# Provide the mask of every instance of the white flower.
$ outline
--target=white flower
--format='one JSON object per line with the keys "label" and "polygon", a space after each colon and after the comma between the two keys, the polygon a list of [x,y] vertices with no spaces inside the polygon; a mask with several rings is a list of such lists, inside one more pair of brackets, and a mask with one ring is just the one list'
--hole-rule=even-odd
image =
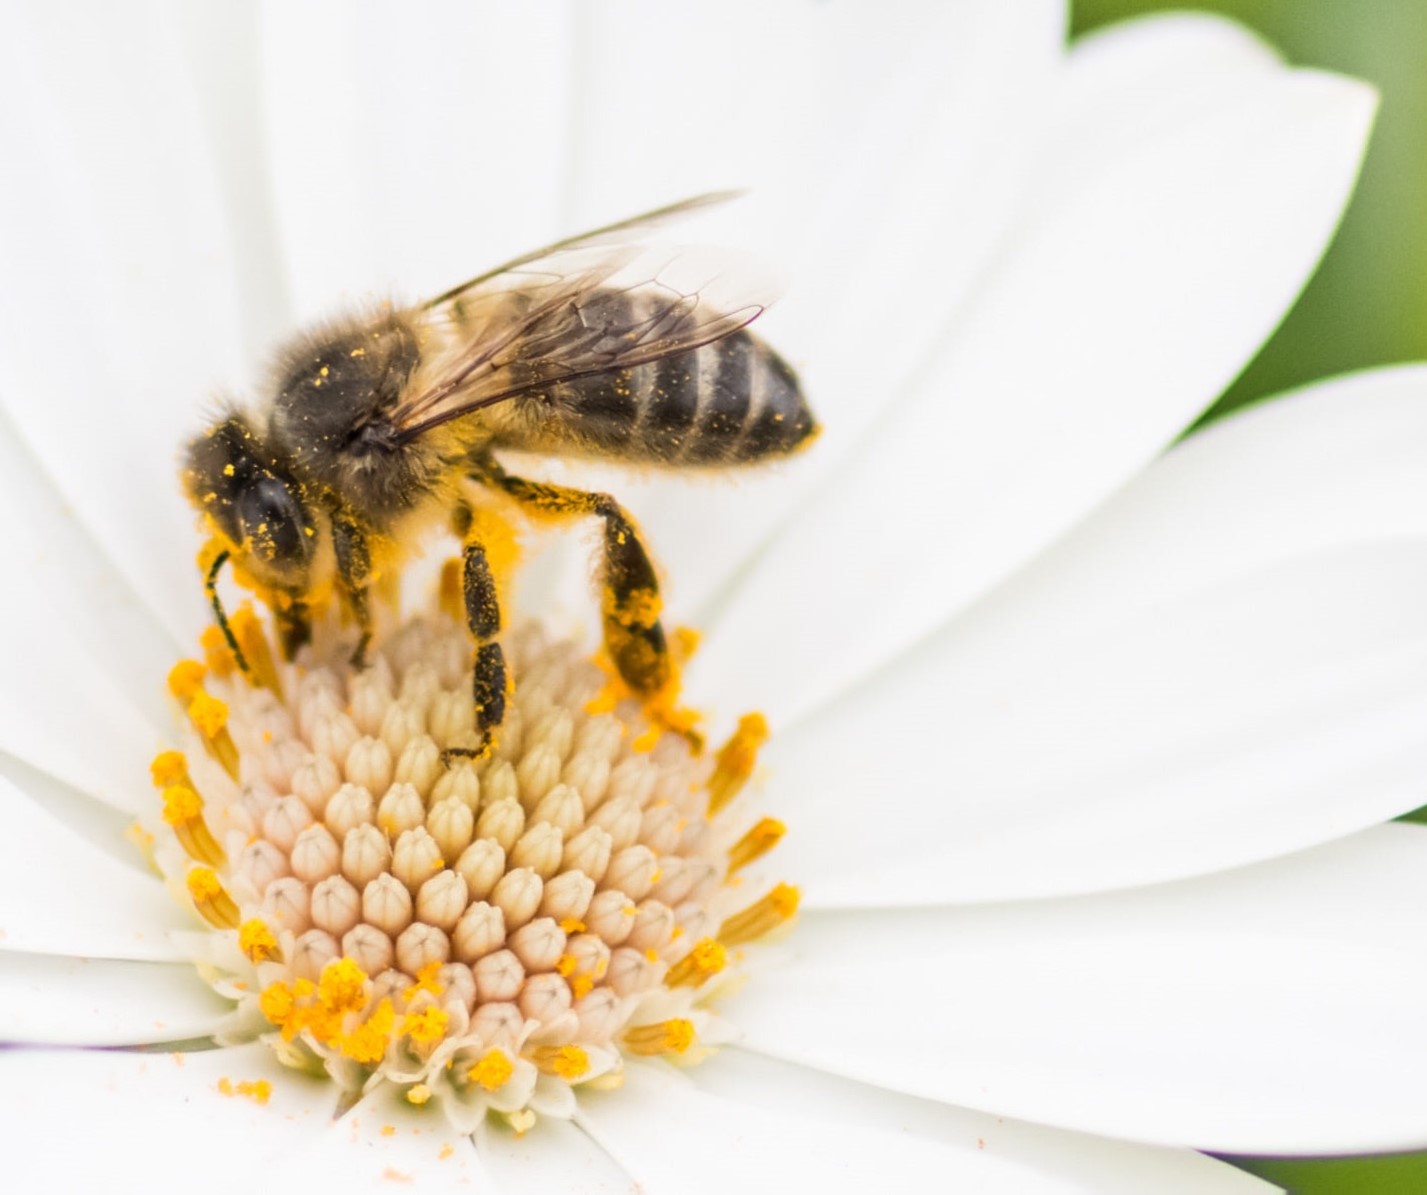
{"label": "white flower", "polygon": [[[916,1188],[933,1172],[955,1189],[1207,1190],[1255,1181],[1182,1148],[1299,1153],[1400,1147],[1427,1142],[1420,1008],[1427,958],[1415,946],[1427,895],[1427,843],[1413,826],[1369,827],[1421,803],[1427,748],[1427,375],[1412,368],[1351,377],[1232,419],[1155,459],[1243,365],[1310,273],[1350,190],[1374,101],[1359,84],[1283,66],[1230,25],[1190,17],[1141,22],[1064,51],[1058,5],[984,2],[878,11],[827,5],[608,8],[36,6],[13,16],[0,49],[6,214],[0,232],[0,541],[7,559],[0,678],[0,1035],[33,1048],[0,1053],[0,1091],[11,1172],[58,1188],[129,1177],[157,1188],[380,1188],[403,1176],[547,1189]],[[625,1087],[519,1140],[483,1127],[473,1148],[408,1107],[360,1104],[329,1126],[337,1091],[284,1072],[262,1046],[164,1052],[212,1032],[225,1012],[187,962],[186,919],[122,843],[123,826],[151,800],[144,771],[168,731],[161,677],[203,624],[191,521],[173,480],[173,450],[196,426],[195,395],[242,382],[263,347],[297,320],[390,283],[418,295],[545,239],[731,183],[759,193],[714,240],[765,247],[795,285],[763,330],[799,364],[827,435],[797,468],[726,491],[619,481],[669,572],[676,613],[710,628],[690,687],[726,714],[758,701],[774,723],[764,799],[791,828],[777,865],[806,892],[798,931],[725,1007],[743,1042],[684,1074],[631,1066]],[[275,1085],[266,1107],[218,1089],[264,1076]]]}

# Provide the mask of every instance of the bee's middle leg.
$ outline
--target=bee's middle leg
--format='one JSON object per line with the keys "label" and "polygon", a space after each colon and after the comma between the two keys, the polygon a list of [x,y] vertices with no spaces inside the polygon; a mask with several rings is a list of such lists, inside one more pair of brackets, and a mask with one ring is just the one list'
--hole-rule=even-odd
{"label": "bee's middle leg", "polygon": [[372,638],[371,614],[368,589],[371,576],[371,560],[367,536],[363,528],[343,511],[338,510],[331,513],[332,536],[338,580],[347,599],[359,628],[359,639],[350,659],[351,665],[359,669],[365,667],[367,650]]}

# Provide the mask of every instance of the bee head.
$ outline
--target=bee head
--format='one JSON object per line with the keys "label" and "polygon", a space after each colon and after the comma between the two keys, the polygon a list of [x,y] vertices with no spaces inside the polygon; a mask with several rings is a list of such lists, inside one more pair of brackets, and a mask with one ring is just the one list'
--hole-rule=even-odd
{"label": "bee head", "polygon": [[239,563],[263,585],[297,594],[309,589],[309,573],[317,546],[317,528],[301,489],[294,479],[275,461],[252,430],[237,416],[222,421],[189,443],[182,478],[191,499],[235,547]]}

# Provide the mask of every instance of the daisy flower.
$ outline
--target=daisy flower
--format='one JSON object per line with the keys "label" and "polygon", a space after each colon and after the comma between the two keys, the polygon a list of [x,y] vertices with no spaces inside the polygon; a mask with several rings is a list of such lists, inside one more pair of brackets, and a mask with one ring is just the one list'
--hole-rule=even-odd
{"label": "daisy flower", "polygon": [[[728,6],[32,6],[14,16],[0,51],[0,131],[10,172],[0,230],[0,478],[7,571],[0,684],[0,1033],[8,1164],[31,1182],[379,1189],[407,1179],[515,1191],[922,1187],[930,1174],[970,1190],[1234,1190],[1258,1182],[1194,1150],[1313,1153],[1405,1147],[1427,1141],[1419,1007],[1427,956],[1412,947],[1427,898],[1427,841],[1416,827],[1378,824],[1420,804],[1427,747],[1426,372],[1407,367],[1330,382],[1223,422],[1165,453],[1269,334],[1313,268],[1351,191],[1374,101],[1356,82],[1285,66],[1239,29],[1211,18],[1155,18],[1066,47],[1059,5],[980,2],[867,11],[844,5]],[[516,632],[518,728],[479,783],[568,840],[631,791],[650,904],[631,898],[637,932],[575,879],[549,908],[496,887],[515,874],[605,876],[615,860],[547,863],[521,830],[475,824],[498,802],[354,753],[342,732],[380,741],[403,689],[452,683],[463,647],[437,616],[385,636],[370,674],[324,681],[320,653],[283,677],[288,710],[212,668],[202,683],[228,695],[241,787],[214,726],[179,766],[164,677],[197,646],[207,616],[172,461],[216,386],[250,394],[264,349],[298,323],[381,290],[430,295],[484,264],[667,200],[729,185],[752,185],[757,199],[699,225],[699,239],[763,249],[794,283],[759,329],[797,364],[826,433],[806,458],[731,488],[580,472],[630,504],[668,574],[672,615],[706,630],[686,690],[727,719],[756,703],[773,728],[756,773],[705,834],[662,826],[655,793],[735,791],[752,767],[749,749],[695,762],[675,743],[641,756],[585,706],[597,679],[545,629]],[[217,833],[176,805],[153,857],[175,875],[208,853],[216,870],[249,851],[273,880],[313,875],[304,916],[335,941],[350,917],[297,853],[307,799],[329,787],[412,788],[418,810],[386,809],[396,906],[361,910],[398,952],[408,923],[472,943],[484,929],[449,914],[395,842],[408,815],[448,855],[490,838],[514,861],[490,885],[519,975],[442,972],[417,952],[343,973],[273,917],[273,954],[208,887],[166,892],[126,833],[161,820],[148,773],[157,755],[161,785],[234,802]],[[549,626],[591,605],[584,560],[554,549],[522,568],[512,610]],[[785,937],[734,919],[778,877],[801,890],[799,921]],[[675,946],[656,903],[741,963],[736,985]],[[602,1038],[574,1004],[605,989],[618,1013]],[[389,1027],[371,1055],[357,1041],[385,1000]],[[480,1020],[494,1004],[519,1010],[514,1028]]]}

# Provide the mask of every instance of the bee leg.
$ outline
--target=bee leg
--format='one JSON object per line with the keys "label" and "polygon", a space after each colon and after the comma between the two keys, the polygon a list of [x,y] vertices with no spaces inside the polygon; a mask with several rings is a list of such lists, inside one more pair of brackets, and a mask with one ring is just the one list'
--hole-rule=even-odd
{"label": "bee leg", "polygon": [[311,619],[308,604],[294,597],[289,603],[274,607],[273,612],[283,659],[291,661],[299,649],[311,641]]}
{"label": "bee leg", "polygon": [[371,572],[370,552],[365,531],[343,511],[337,510],[331,514],[331,525],[338,578],[359,627],[359,639],[350,659],[351,665],[359,669],[365,667],[366,655],[372,636],[368,589]]}
{"label": "bee leg", "polygon": [[493,746],[495,733],[504,720],[509,689],[509,674],[503,650],[498,640],[501,629],[501,612],[496,586],[485,547],[478,539],[467,539],[463,553],[463,594],[468,628],[476,644],[476,653],[473,675],[473,694],[475,710],[475,728],[482,742],[479,748],[448,748],[444,754],[449,757],[483,758]]}
{"label": "bee leg", "polygon": [[513,477],[492,461],[482,461],[475,476],[485,484],[496,487],[534,514],[548,516],[597,515],[604,523],[602,618],[605,647],[618,673],[633,693],[646,702],[668,693],[674,673],[663,628],[659,619],[662,604],[655,570],[632,520],[611,496]]}

